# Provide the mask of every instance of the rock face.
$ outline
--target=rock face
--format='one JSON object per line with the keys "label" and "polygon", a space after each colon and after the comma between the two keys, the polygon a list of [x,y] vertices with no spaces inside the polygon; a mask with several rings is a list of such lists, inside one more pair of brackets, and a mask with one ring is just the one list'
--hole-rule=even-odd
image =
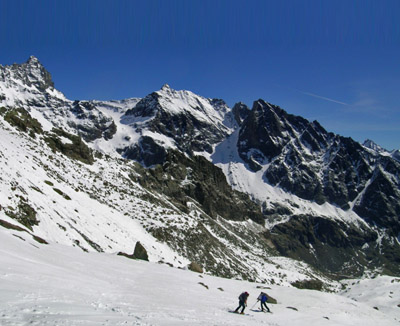
{"label": "rock face", "polygon": [[236,103],[232,109],[232,113],[234,117],[234,118],[238,125],[241,125],[243,121],[247,118],[250,113],[250,108],[249,110],[248,106],[243,103],[239,102],[240,103]]}
{"label": "rock face", "polygon": [[137,242],[134,250],[133,257],[136,259],[142,260],[149,261],[148,255],[146,250],[140,242]]}
{"label": "rock face", "polygon": [[135,248],[133,254],[129,254],[122,252],[118,252],[118,254],[116,255],[127,257],[125,258],[133,259],[137,259],[147,261],[149,261],[148,255],[147,251],[142,244],[138,241],[139,242],[136,242]]}
{"label": "rock face", "polygon": [[177,151],[169,151],[165,158],[165,163],[154,168],[146,170],[145,177],[136,180],[148,189],[157,190],[171,198],[182,210],[186,210],[189,202],[194,201],[199,204],[206,213],[214,218],[221,216],[227,220],[242,221],[250,219],[261,224],[264,220],[263,216],[258,205],[251,201],[247,195],[233,190],[227,182],[225,176],[221,170],[203,157],[201,156],[196,156],[189,158]]}
{"label": "rock face", "polygon": [[203,273],[203,269],[199,264],[195,262],[191,262],[188,266],[188,269],[194,272],[200,273],[201,274]]}
{"label": "rock face", "polygon": [[[225,124],[224,119],[229,108],[222,100],[206,99],[187,91],[176,91],[171,89],[168,85],[164,85],[161,90],[150,94],[138,102],[135,107],[127,111],[125,115],[125,119],[132,117],[134,121],[146,121],[142,123],[133,122],[133,126],[139,133],[144,130],[149,131],[153,133],[162,135],[173,141],[173,146],[182,152],[192,155],[196,152],[201,152],[212,153],[213,145],[223,140],[228,134],[230,130]],[[158,141],[151,143],[147,136],[142,136],[139,140],[138,144],[126,149],[122,150],[123,155],[128,158],[138,160],[148,166],[157,163],[162,163],[165,156],[161,154],[163,151],[160,147],[164,148],[165,144]]]}
{"label": "rock face", "polygon": [[148,167],[165,162],[167,154],[167,150],[162,146],[155,141],[152,137],[147,136],[143,136],[139,138],[137,143],[120,150],[121,154],[127,159],[131,160],[135,160]]}
{"label": "rock face", "polygon": [[32,56],[24,64],[15,64],[8,66],[0,66],[0,106],[23,109],[29,112],[33,110],[37,110],[57,128],[62,129],[67,132],[76,133],[86,141],[93,141],[100,138],[111,139],[116,132],[116,126],[112,118],[103,114],[92,101],[71,101],[65,98],[63,94],[54,88],[54,84],[49,73],[43,66],[36,57]]}
{"label": "rock face", "polygon": [[20,64],[14,64],[10,66],[7,66],[8,70],[0,65],[0,80],[4,82],[10,81],[12,77],[18,80],[20,80],[29,87],[35,86],[39,91],[44,91],[49,88],[54,88],[54,84],[52,80],[51,75],[42,65],[36,57],[31,56],[26,63]]}
{"label": "rock face", "polygon": [[47,106],[58,107],[66,100],[63,94],[55,90],[53,81],[50,74],[42,65],[36,57],[31,56],[25,63],[9,65],[4,66],[0,65],[0,103],[5,106],[16,107],[22,107],[26,109],[30,106],[35,106],[43,108]]}
{"label": "rock face", "polygon": [[388,237],[385,237],[381,242],[377,242],[378,234],[366,226],[354,227],[339,221],[330,220],[322,217],[308,216],[293,216],[289,222],[280,224],[273,227],[268,235],[272,240],[278,250],[282,255],[307,262],[321,270],[327,273],[332,273],[341,276],[361,276],[366,269],[384,268],[396,274],[400,273],[399,264],[399,259],[394,257],[400,257],[400,250],[399,246],[392,246]]}
{"label": "rock face", "polygon": [[268,183],[278,187],[301,198],[321,204],[328,202],[346,210],[351,208],[368,222],[383,227],[390,227],[397,235],[400,230],[399,223],[400,182],[397,176],[400,166],[399,162],[387,156],[383,156],[375,151],[369,151],[361,145],[350,138],[342,137],[325,131],[316,121],[310,122],[300,117],[290,115],[278,107],[260,100],[254,103],[253,109],[249,115],[243,122],[237,143],[240,156],[248,165],[252,169],[256,171],[267,165],[264,176]]}
{"label": "rock face", "polygon": [[106,140],[110,140],[116,132],[117,128],[113,119],[102,114],[98,111],[96,107],[92,102],[84,101],[74,101],[70,112],[73,113],[79,122],[77,123],[70,123],[71,127],[77,130],[80,136],[88,142],[93,141],[100,138],[104,138]]}
{"label": "rock face", "polygon": [[[296,216],[278,205],[266,214],[284,214],[290,216],[289,221],[273,226],[270,235],[279,252],[283,255],[306,261],[321,270],[342,274],[361,275],[365,269],[383,268],[397,275],[400,271],[396,265],[399,260],[395,258],[400,252],[399,244],[396,240],[400,230],[399,218],[400,214],[400,181],[398,177],[400,166],[399,162],[381,148],[367,142],[365,147],[349,138],[326,132],[316,121],[312,122],[286,113],[280,108],[260,100],[255,102],[253,108],[247,118],[242,121],[237,144],[239,155],[254,172],[263,169],[265,180],[270,184],[310,202],[315,202],[320,205],[327,203],[332,204],[346,211],[353,211],[366,222],[368,226],[358,225],[354,227],[344,223],[316,216]],[[379,230],[385,230],[383,240],[378,242]]]}

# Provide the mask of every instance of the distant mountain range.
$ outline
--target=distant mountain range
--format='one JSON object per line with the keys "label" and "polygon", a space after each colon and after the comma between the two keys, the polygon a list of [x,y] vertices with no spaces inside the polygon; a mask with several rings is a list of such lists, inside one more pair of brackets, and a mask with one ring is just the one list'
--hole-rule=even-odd
{"label": "distant mountain range", "polygon": [[0,67],[0,114],[1,137],[0,158],[3,174],[0,185],[4,221],[23,228],[48,242],[66,243],[87,250],[114,252],[133,250],[134,243],[139,239],[149,252],[150,258],[181,267],[194,260],[215,275],[279,283],[290,283],[311,278],[328,285],[335,278],[352,277],[373,273],[400,275],[400,151],[388,152],[369,139],[363,144],[327,131],[316,121],[311,122],[299,116],[291,115],[279,107],[260,99],[255,101],[251,109],[241,102],[230,108],[222,99],[208,99],[188,91],[175,91],[167,85],[143,98],[108,101],[71,101],[55,88],[49,73],[33,55],[26,63]]}

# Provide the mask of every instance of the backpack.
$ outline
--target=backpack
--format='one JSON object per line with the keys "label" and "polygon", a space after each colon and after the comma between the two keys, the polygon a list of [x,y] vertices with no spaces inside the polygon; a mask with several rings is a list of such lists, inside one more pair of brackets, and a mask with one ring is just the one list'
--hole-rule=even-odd
{"label": "backpack", "polygon": [[263,302],[266,302],[268,299],[267,294],[263,292],[262,291],[258,297],[258,301],[259,300]]}
{"label": "backpack", "polygon": [[242,292],[238,298],[240,301],[245,301],[246,300],[248,295],[246,295],[246,292],[243,292],[243,294]]}

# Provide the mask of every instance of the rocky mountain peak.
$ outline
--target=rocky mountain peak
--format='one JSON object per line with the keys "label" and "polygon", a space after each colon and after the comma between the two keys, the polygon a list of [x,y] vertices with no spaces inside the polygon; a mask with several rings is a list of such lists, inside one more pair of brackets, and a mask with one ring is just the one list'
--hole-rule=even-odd
{"label": "rocky mountain peak", "polygon": [[240,157],[247,163],[252,170],[257,170],[261,169],[261,165],[271,161],[275,157],[280,154],[283,148],[303,133],[311,126],[310,122],[303,118],[289,114],[279,107],[261,99],[254,102],[253,107],[246,118],[242,123],[238,141],[238,148]]}
{"label": "rocky mountain peak", "polygon": [[139,101],[136,106],[126,113],[128,115],[133,115],[137,117],[159,117],[163,115],[171,117],[184,117],[197,120],[207,124],[216,125],[222,125],[226,114],[231,110],[224,101],[220,99],[210,99],[197,95],[190,91],[184,90],[173,90],[168,84],[164,84],[161,89],[148,95]]}
{"label": "rocky mountain peak", "polygon": [[160,90],[163,91],[170,91],[171,89],[171,88],[166,82],[161,88]]}
{"label": "rocky mountain peak", "polygon": [[381,146],[377,144],[373,141],[369,139],[368,139],[364,141],[363,146],[367,148],[371,149],[379,153],[385,151],[385,149],[381,147]]}
{"label": "rocky mountain peak", "polygon": [[160,139],[168,138],[170,146],[191,155],[195,152],[203,152],[212,153],[213,145],[221,141],[231,132],[232,122],[228,114],[230,110],[224,101],[219,99],[207,99],[186,90],[173,90],[166,83],[161,89],[148,95],[139,101],[135,107],[126,112],[126,118],[139,133],[143,130],[148,130],[155,134],[161,135],[159,139],[153,140],[149,137],[141,136],[138,144],[129,147],[122,150],[123,155],[128,158],[136,160],[147,166],[162,162],[165,158],[165,144]]}
{"label": "rocky mountain peak", "polygon": [[32,55],[31,55],[27,61],[27,64],[32,65],[41,65],[41,64],[38,59],[38,58]]}
{"label": "rocky mountain peak", "polygon": [[394,150],[391,154],[392,158],[400,162],[400,150]]}
{"label": "rocky mountain peak", "polygon": [[232,109],[232,113],[236,122],[237,122],[239,126],[240,126],[245,119],[246,119],[250,112],[250,111],[249,107],[245,104],[241,102],[237,102]]}
{"label": "rocky mountain peak", "polygon": [[0,80],[6,83],[8,87],[12,87],[15,82],[18,81],[29,88],[34,87],[38,90],[42,92],[51,87],[54,88],[54,84],[52,80],[51,75],[44,67],[40,62],[35,56],[30,56],[28,60],[25,63],[19,64],[14,63],[13,65],[4,67],[0,66],[2,78]]}

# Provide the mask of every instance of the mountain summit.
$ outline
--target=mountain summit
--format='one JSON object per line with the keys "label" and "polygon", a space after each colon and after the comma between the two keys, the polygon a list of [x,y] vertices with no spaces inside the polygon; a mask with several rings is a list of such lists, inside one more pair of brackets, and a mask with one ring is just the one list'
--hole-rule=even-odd
{"label": "mountain summit", "polygon": [[8,65],[4,66],[0,65],[0,104],[2,103],[8,106],[54,106],[58,104],[54,103],[66,100],[63,94],[55,89],[54,86],[51,75],[44,67],[36,57],[32,56],[24,63]]}
{"label": "mountain summit", "polygon": [[16,64],[9,66],[2,67],[0,66],[2,70],[3,80],[4,81],[12,79],[20,81],[27,86],[35,86],[38,90],[43,91],[50,87],[54,88],[54,84],[50,74],[39,61],[35,56],[30,56],[26,63],[20,65]]}

